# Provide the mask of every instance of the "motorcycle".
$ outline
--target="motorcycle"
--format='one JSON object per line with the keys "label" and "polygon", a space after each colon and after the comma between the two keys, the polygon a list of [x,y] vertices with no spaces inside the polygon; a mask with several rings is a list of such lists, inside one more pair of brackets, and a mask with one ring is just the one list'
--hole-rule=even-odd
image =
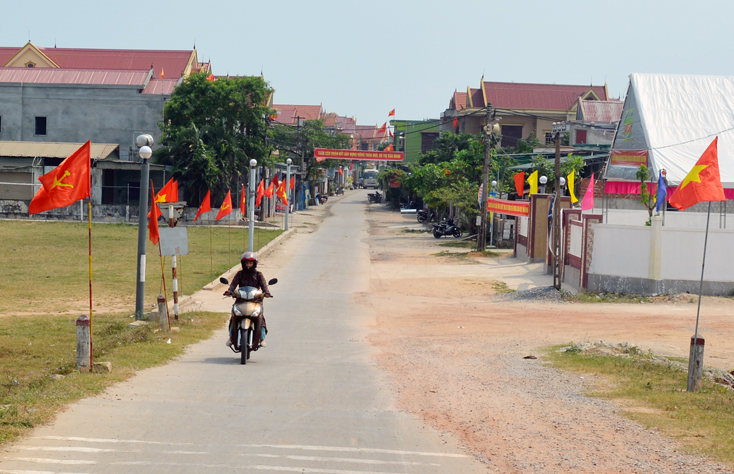
{"label": "motorcycle", "polygon": [[435,211],[428,212],[428,210],[422,209],[417,211],[417,218],[418,222],[422,223],[427,222],[431,222],[435,220],[436,216],[436,215]]}
{"label": "motorcycle", "polygon": [[434,238],[438,239],[445,235],[451,235],[456,238],[461,237],[462,233],[458,226],[455,225],[452,219],[449,219],[444,222],[440,223],[433,223],[433,234]]}
{"label": "motorcycle", "polygon": [[318,203],[324,205],[328,200],[328,196],[324,194],[318,193],[317,192],[315,199],[316,199],[320,202]]}
{"label": "motorcycle", "polygon": [[[237,334],[238,334],[236,344],[231,346],[233,352],[242,354],[240,364],[245,365],[253,348],[252,346],[255,324],[254,320],[262,314],[264,294],[262,290],[252,287],[247,286],[236,289],[231,295],[235,300],[231,312],[233,316],[232,324],[235,324],[238,329]],[[222,276],[219,281],[227,286],[230,282]],[[269,286],[276,284],[279,281],[275,278],[267,282]]]}
{"label": "motorcycle", "polygon": [[382,201],[382,196],[379,192],[379,191],[374,192],[376,193],[368,193],[368,198],[370,203],[381,203]]}

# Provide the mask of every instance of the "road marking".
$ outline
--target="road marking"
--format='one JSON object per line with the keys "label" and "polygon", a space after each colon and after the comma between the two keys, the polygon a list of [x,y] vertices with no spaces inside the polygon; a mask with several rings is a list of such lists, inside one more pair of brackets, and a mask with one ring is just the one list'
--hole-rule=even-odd
{"label": "road marking", "polygon": [[470,456],[462,454],[440,453],[409,451],[394,450],[374,448],[363,448],[345,447],[323,446],[299,445],[277,445],[255,444],[245,444],[238,446],[243,447],[269,448],[286,449],[297,449],[311,451],[323,451],[346,452],[376,453],[387,454],[411,455],[422,456],[449,457],[456,458],[467,458]]}
{"label": "road marking", "polygon": [[97,464],[96,461],[80,460],[65,460],[42,458],[21,458],[13,458],[12,460],[19,461],[40,463],[49,464],[56,464],[79,465],[86,465]]}
{"label": "road marking", "polygon": [[132,444],[137,443],[177,446],[192,445],[195,443],[183,443],[161,442],[152,441],[134,440],[106,439],[85,438],[79,437],[44,436],[36,439],[54,440],[67,441],[74,441],[98,443],[130,443]]}
{"label": "road marking", "polygon": [[[248,470],[258,470],[288,472],[294,472],[302,474],[402,474],[402,473],[382,471],[358,471],[339,469],[327,469],[302,467],[282,466],[254,465],[243,466]],[[159,462],[137,461],[131,461],[127,462],[117,462],[112,464],[116,465],[139,466],[180,466],[206,468],[211,469],[211,468],[228,469],[241,468],[242,466],[211,465],[207,464],[189,463],[171,463]]]}
{"label": "road marking", "polygon": [[356,463],[380,465],[392,464],[397,465],[423,465],[440,466],[440,464],[405,461],[389,461],[366,459],[351,458],[329,457],[306,456],[290,455],[286,455],[282,456],[269,454],[240,454],[240,456],[278,458],[282,458],[294,460],[325,462],[335,462]]}
{"label": "road marking", "polygon": [[82,447],[68,447],[46,446],[18,446],[19,449],[29,450],[36,451],[50,451],[73,452],[98,453],[101,452],[114,452],[117,450],[111,449],[100,448]]}
{"label": "road marking", "polygon": [[199,452],[179,451],[165,451],[162,453],[167,454],[175,454],[194,455],[206,455],[210,453],[206,452]]}
{"label": "road marking", "polygon": [[24,470],[4,470],[0,469],[0,474],[86,474],[84,473],[72,473],[66,472],[46,471]]}

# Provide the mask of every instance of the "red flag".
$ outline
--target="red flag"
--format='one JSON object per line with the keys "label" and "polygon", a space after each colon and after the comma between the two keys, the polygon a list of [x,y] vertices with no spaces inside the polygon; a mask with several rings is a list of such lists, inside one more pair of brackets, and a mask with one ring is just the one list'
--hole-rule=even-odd
{"label": "red flag", "polygon": [[276,194],[281,201],[282,201],[284,205],[288,206],[288,200],[286,190],[286,182],[282,181],[277,189]]}
{"label": "red flag", "polygon": [[154,201],[155,203],[164,202],[176,202],[178,198],[178,186],[172,177],[156,195]]}
{"label": "red flag", "polygon": [[240,208],[243,218],[247,216],[246,207],[246,195],[245,186],[246,185],[242,184],[242,192],[240,202]]}
{"label": "red flag", "polygon": [[160,78],[165,78],[165,75],[163,67],[162,69],[161,67]]}
{"label": "red flag", "polygon": [[271,182],[266,190],[264,191],[264,195],[268,197],[268,198],[272,198],[274,189],[273,181],[271,181]]}
{"label": "red flag", "polygon": [[262,198],[265,194],[264,181],[262,178],[257,188],[256,206],[260,206]]}
{"label": "red flag", "polygon": [[275,188],[277,188],[279,185],[278,173],[273,176],[272,182]]}
{"label": "red flag", "polygon": [[210,82],[213,82],[215,79],[213,73],[208,76],[207,76],[206,80]]}
{"label": "red flag", "polygon": [[517,193],[519,197],[523,197],[524,192],[525,172],[523,171],[514,175],[514,179],[516,190]]}
{"label": "red flag", "polygon": [[167,202],[177,202],[179,201],[178,188],[178,182],[174,180],[173,183],[171,193],[170,201]]}
{"label": "red flag", "polygon": [[289,186],[289,190],[293,190],[294,189],[295,177],[291,177],[290,185]]}
{"label": "red flag", "polygon": [[395,116],[395,109],[393,109],[389,112],[388,117]]}
{"label": "red flag", "polygon": [[210,198],[210,191],[207,191],[207,193],[204,198],[195,217],[194,222],[195,222],[202,213],[211,211]]}
{"label": "red flag", "polygon": [[454,117],[453,124],[452,126],[455,128],[458,126],[458,117]]}
{"label": "red flag", "polygon": [[718,163],[718,152],[717,147],[718,137],[716,137],[703,153],[692,169],[686,176],[673,193],[668,202],[679,210],[684,210],[700,202],[709,201],[725,201],[726,199],[721,181]]}
{"label": "red flag", "polygon": [[594,173],[592,173],[590,179],[586,192],[582,200],[582,211],[594,209]]}
{"label": "red flag", "polygon": [[231,191],[228,192],[222,204],[216,217],[217,221],[231,213],[232,211]]}
{"label": "red flag", "polygon": [[387,123],[385,123],[378,129],[377,133],[378,135],[383,134],[387,131],[386,130]]}
{"label": "red flag", "polygon": [[394,138],[393,132],[390,130],[388,130],[389,136],[390,138]]}
{"label": "red flag", "polygon": [[158,225],[158,219],[161,215],[161,212],[157,204],[154,199],[155,197],[152,180],[151,181],[151,196],[153,199],[151,202],[151,210],[149,214],[150,217],[148,226],[149,230],[149,238],[154,245],[158,244],[160,237]]}
{"label": "red flag", "polygon": [[344,169],[340,168],[336,171],[340,174],[343,175],[343,170]]}
{"label": "red flag", "polygon": [[391,142],[388,146],[383,149],[383,151],[394,151],[394,147],[392,143]]}
{"label": "red flag", "polygon": [[79,200],[90,196],[91,192],[91,142],[88,141],[51,171],[38,178],[42,184],[29,205],[29,214],[34,214],[70,205]]}

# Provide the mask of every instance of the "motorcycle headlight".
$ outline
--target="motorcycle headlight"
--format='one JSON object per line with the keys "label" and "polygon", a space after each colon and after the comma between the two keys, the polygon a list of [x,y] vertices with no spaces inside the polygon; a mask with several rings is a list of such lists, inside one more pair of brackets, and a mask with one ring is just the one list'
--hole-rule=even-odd
{"label": "motorcycle headlight", "polygon": [[237,316],[242,316],[242,314],[240,310],[238,309],[236,304],[234,305],[233,306],[233,310],[232,308],[233,313]]}

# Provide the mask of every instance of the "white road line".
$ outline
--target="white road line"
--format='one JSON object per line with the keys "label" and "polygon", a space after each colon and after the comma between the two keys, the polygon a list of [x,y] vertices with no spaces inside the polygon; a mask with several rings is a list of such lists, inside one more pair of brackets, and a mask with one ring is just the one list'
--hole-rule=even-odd
{"label": "white road line", "polygon": [[0,469],[0,474],[89,474],[87,473],[71,473],[67,472],[47,471],[23,470],[4,470]]}
{"label": "white road line", "polygon": [[233,469],[259,470],[285,472],[294,472],[304,474],[405,474],[401,473],[382,471],[358,471],[339,469],[327,469],[300,467],[282,466],[255,465],[239,466],[214,465],[194,463],[172,463],[158,462],[136,461],[130,461],[128,462],[117,462],[112,464],[117,465],[140,466],[170,466],[168,467],[180,466],[206,468]]}
{"label": "white road line", "polygon": [[126,443],[133,444],[137,443],[142,444],[151,444],[162,445],[179,446],[192,445],[195,443],[184,443],[162,442],[139,440],[102,439],[74,437],[48,436],[37,438],[34,439],[69,441],[75,441],[97,443]]}
{"label": "white road line", "polygon": [[281,456],[269,454],[240,454],[240,456],[257,457],[280,458],[305,461],[328,462],[336,462],[355,463],[379,465],[385,465],[389,464],[396,465],[421,465],[440,466],[440,464],[405,461],[388,461],[367,459],[332,457],[303,456],[293,455],[287,455]]}
{"label": "white road line", "polygon": [[195,455],[206,455],[210,453],[206,452],[200,452],[180,451],[163,451],[164,454],[174,454]]}
{"label": "white road line", "polygon": [[429,456],[459,458],[468,458],[468,455],[447,453],[438,453],[394,450],[374,448],[363,448],[345,447],[323,446],[299,445],[277,445],[255,444],[245,444],[237,446],[244,447],[271,448],[284,449],[295,449],[311,451],[355,452],[368,453],[396,454],[403,455]]}
{"label": "white road line", "polygon": [[54,464],[77,465],[86,465],[97,464],[97,461],[81,460],[65,460],[42,458],[25,458],[21,457],[12,459],[12,460],[17,461],[31,462],[47,464]]}
{"label": "white road line", "polygon": [[99,453],[102,452],[114,452],[117,450],[111,449],[100,448],[82,447],[71,447],[49,446],[18,446],[17,448],[25,450],[38,451],[46,451],[69,452]]}

